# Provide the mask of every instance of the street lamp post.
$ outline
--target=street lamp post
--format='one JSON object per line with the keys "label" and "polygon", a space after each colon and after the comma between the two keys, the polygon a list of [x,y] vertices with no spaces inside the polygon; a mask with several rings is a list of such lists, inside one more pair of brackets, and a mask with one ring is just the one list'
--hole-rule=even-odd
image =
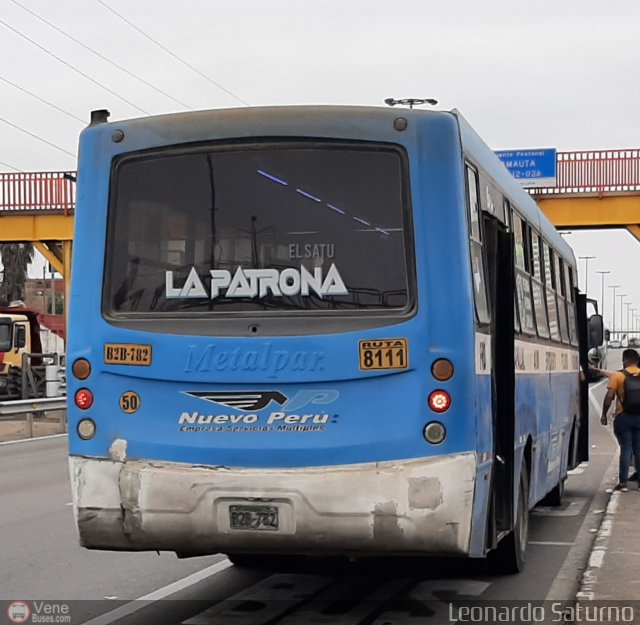
{"label": "street lamp post", "polygon": [[594,256],[580,256],[579,259],[585,260],[585,294],[589,295],[588,294],[587,285],[588,287],[588,264],[589,260],[597,258]]}
{"label": "street lamp post", "polygon": [[622,331],[623,321],[623,304],[622,299],[628,295],[626,294],[619,294],[616,296],[620,298],[620,331]]}
{"label": "street lamp post", "polygon": [[621,285],[611,285],[607,288],[609,288],[613,290],[612,304],[612,311],[613,309],[612,317],[612,332],[615,332],[616,328],[615,309],[615,304],[616,290],[621,287],[619,286]]}
{"label": "street lamp post", "polygon": [[601,275],[601,280],[602,278],[601,285],[601,309],[600,313],[604,320],[605,301],[604,297],[605,279],[605,275],[611,273],[611,271],[598,271],[596,273],[602,274]]}

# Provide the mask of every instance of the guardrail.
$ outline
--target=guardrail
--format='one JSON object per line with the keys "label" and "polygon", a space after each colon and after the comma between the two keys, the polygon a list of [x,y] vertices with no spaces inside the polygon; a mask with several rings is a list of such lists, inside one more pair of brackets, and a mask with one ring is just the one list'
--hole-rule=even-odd
{"label": "guardrail", "polygon": [[[6,401],[0,402],[0,439],[15,440],[23,438],[33,438],[39,429],[41,435],[47,435],[55,433],[66,433],[68,429],[66,413],[67,397],[32,399]],[[46,413],[57,410],[60,414],[52,419]]]}
{"label": "guardrail", "polygon": [[58,398],[48,398],[34,399],[16,400],[0,402],[0,416],[10,416],[24,414],[30,412],[41,412],[51,410],[66,410],[67,404],[67,397],[60,397]]}

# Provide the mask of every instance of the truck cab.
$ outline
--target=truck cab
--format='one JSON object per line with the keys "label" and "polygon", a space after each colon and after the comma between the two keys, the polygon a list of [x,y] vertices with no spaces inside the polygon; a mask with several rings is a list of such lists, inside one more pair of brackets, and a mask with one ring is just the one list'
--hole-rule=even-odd
{"label": "truck cab", "polygon": [[37,317],[38,312],[27,309],[13,308],[9,309],[0,309],[0,399],[18,399],[22,397],[22,378],[23,354],[41,353],[40,327]]}

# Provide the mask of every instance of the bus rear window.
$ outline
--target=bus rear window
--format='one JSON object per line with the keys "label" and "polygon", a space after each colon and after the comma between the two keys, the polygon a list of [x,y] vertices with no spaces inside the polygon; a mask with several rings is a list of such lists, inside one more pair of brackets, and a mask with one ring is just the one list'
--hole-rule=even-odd
{"label": "bus rear window", "polygon": [[403,199],[403,158],[398,150],[382,146],[279,144],[163,152],[122,158],[113,168],[104,310],[112,314],[232,312],[406,310],[410,306],[407,263],[407,208]]}

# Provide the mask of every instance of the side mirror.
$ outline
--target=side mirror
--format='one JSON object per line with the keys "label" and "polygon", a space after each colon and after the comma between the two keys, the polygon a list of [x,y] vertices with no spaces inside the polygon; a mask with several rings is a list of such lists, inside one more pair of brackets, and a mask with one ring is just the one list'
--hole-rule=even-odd
{"label": "side mirror", "polygon": [[596,365],[600,364],[599,363],[599,354],[597,348],[593,348],[589,349],[587,356],[589,363]]}
{"label": "side mirror", "polygon": [[24,348],[26,345],[26,330],[24,326],[20,325],[16,325],[15,346],[16,349]]}
{"label": "side mirror", "polygon": [[589,347],[598,347],[603,344],[604,332],[604,326],[603,317],[598,314],[594,314],[588,319],[589,341]]}

